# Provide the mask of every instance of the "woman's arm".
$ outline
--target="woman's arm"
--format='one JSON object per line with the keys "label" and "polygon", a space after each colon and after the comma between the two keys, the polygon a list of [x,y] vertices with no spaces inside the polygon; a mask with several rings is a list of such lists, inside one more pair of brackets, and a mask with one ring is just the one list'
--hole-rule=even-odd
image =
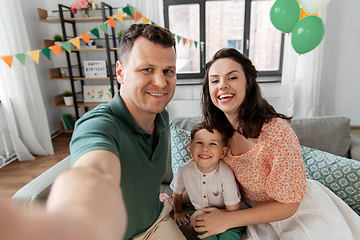
{"label": "woman's arm", "polygon": [[299,206],[299,203],[282,203],[275,201],[256,206],[255,207],[242,210],[234,211],[222,211],[216,208],[209,208],[201,209],[206,213],[191,219],[191,224],[197,232],[202,232],[206,231],[206,233],[198,236],[201,239],[217,234],[221,233],[231,228],[244,226],[256,224],[272,222],[276,221],[280,221],[288,218],[295,214]]}
{"label": "woman's arm", "polygon": [[232,205],[228,205],[230,206],[226,205],[226,210],[229,211],[233,211],[240,210],[240,201],[239,203]]}

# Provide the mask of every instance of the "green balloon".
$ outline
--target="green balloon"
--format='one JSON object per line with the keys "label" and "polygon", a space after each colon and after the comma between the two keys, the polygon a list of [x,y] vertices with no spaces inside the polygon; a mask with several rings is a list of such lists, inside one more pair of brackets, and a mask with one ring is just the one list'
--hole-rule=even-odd
{"label": "green balloon", "polygon": [[294,49],[297,53],[302,54],[306,53],[312,50],[318,46],[322,40],[325,32],[325,27],[320,17],[310,15],[304,18],[299,21],[294,27],[292,31],[291,41]]}
{"label": "green balloon", "polygon": [[273,25],[279,30],[285,33],[287,33],[291,32],[296,23],[299,21],[300,15],[300,6],[297,0],[277,0],[273,5],[270,11],[270,18]]}

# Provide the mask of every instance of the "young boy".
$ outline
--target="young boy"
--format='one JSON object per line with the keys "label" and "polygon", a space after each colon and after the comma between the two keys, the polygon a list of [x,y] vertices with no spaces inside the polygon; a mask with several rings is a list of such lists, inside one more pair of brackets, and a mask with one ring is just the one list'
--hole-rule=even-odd
{"label": "young boy", "polygon": [[[180,167],[172,181],[170,186],[173,191],[173,197],[174,219],[179,226],[188,224],[190,215],[182,209],[183,199],[183,192],[187,191],[190,201],[196,210],[209,207],[225,208],[229,211],[240,210],[240,197],[239,188],[234,177],[232,170],[221,160],[225,155],[227,151],[226,142],[226,135],[221,133],[215,129],[210,128],[205,122],[201,122],[192,129],[191,136],[190,150],[193,159]],[[205,238],[208,239],[220,239],[221,234],[221,239],[240,239],[241,235],[240,228],[230,229],[223,233]]]}

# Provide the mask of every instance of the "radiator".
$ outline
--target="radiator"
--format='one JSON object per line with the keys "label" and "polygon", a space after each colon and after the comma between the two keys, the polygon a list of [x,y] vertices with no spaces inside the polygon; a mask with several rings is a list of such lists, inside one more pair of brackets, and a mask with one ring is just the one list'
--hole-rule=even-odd
{"label": "radiator", "polygon": [[5,136],[4,129],[0,128],[0,168],[4,166],[17,159],[16,156],[15,152],[14,152],[10,150],[7,143],[6,142]]}

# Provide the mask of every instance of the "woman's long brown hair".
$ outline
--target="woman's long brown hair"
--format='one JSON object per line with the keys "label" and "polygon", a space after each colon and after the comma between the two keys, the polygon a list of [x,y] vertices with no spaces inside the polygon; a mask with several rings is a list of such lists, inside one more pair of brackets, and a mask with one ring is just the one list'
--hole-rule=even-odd
{"label": "woman's long brown hair", "polygon": [[263,124],[268,122],[274,118],[283,118],[290,122],[292,117],[288,117],[282,114],[276,112],[273,106],[268,103],[263,97],[258,82],[256,81],[257,71],[250,60],[238,51],[236,49],[228,48],[223,48],[216,53],[211,61],[206,64],[206,73],[202,88],[202,114],[203,120],[216,126],[226,133],[230,139],[232,136],[235,130],[223,112],[223,111],[216,107],[211,100],[209,89],[209,77],[208,73],[210,68],[215,61],[222,58],[229,58],[241,65],[246,77],[247,85],[245,97],[238,111],[238,117],[237,119],[239,123],[236,130],[238,132],[247,138],[257,138],[260,134]]}

